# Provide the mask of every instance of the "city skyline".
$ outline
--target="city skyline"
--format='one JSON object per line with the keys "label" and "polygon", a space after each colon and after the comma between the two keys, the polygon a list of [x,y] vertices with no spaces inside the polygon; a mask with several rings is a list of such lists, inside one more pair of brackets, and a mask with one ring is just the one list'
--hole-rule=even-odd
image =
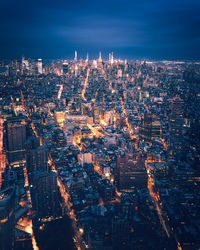
{"label": "city skyline", "polygon": [[[2,62],[6,62],[19,61],[19,62],[23,60],[34,61],[41,61],[47,63],[55,61],[59,61],[65,63],[76,61],[77,62],[91,62],[97,61],[98,63],[99,58],[99,54],[100,52],[102,56],[101,58],[102,62],[106,62],[110,61],[110,56],[113,55],[113,62],[120,63],[125,62],[123,63],[134,62],[147,62],[151,63],[162,62],[164,63],[169,62],[180,63],[189,62],[193,63],[194,62],[199,63],[200,59],[199,58],[193,59],[179,58],[163,58],[157,59],[149,57],[121,57],[114,53],[115,52],[109,51],[107,52],[97,51],[91,55],[86,51],[86,52],[79,54],[79,50],[74,50],[73,52],[72,50],[70,55],[65,57],[40,57],[42,56],[35,57],[31,57],[24,54],[20,55],[19,57],[9,58],[4,58],[6,57],[0,58],[1,63]],[[75,55],[74,57],[75,51],[77,54],[77,58],[75,61]]]}

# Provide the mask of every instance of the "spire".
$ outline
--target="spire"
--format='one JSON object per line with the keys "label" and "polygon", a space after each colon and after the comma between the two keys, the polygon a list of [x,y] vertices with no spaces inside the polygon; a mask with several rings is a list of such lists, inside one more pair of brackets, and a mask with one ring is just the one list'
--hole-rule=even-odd
{"label": "spire", "polygon": [[101,50],[99,53],[99,60],[98,58],[99,63],[103,63],[102,62]]}
{"label": "spire", "polygon": [[109,63],[112,64],[114,63],[114,59],[113,52],[111,53],[109,53]]}
{"label": "spire", "polygon": [[77,51],[75,49],[75,55],[74,60],[76,63],[77,59]]}
{"label": "spire", "polygon": [[85,62],[88,63],[89,58],[88,53],[87,53]]}
{"label": "spire", "polygon": [[111,54],[111,58],[110,63],[113,64],[114,63],[114,59],[113,52]]}

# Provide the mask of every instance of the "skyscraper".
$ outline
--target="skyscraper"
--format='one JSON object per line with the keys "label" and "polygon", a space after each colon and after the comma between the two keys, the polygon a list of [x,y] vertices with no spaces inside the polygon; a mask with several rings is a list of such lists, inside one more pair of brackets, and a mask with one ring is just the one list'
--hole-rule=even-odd
{"label": "skyscraper", "polygon": [[14,212],[15,208],[15,188],[16,187],[12,186],[5,189],[0,192],[0,249],[3,250],[10,250],[14,248],[15,234],[15,216]]}
{"label": "skyscraper", "polygon": [[34,171],[33,175],[34,181],[34,195],[35,199],[33,199],[33,207],[35,210],[37,219],[43,219],[49,217],[56,217],[61,215],[60,199],[59,190],[57,184],[57,178],[55,173],[53,172],[49,173],[42,171]]}
{"label": "skyscraper", "polygon": [[117,188],[120,192],[127,191],[131,191],[135,188],[146,188],[147,186],[147,175],[144,160],[141,154],[136,153],[132,154],[133,153],[128,153],[123,157],[119,157],[117,160],[117,166],[115,176],[115,180]]}
{"label": "skyscraper", "polygon": [[77,62],[77,51],[75,49],[75,54],[74,61]]}
{"label": "skyscraper", "polygon": [[48,156],[47,147],[45,146],[40,146],[39,141],[39,139],[33,137],[26,141],[26,161],[27,169],[28,173],[32,173],[32,172],[37,170],[42,171],[48,171]]}
{"label": "skyscraper", "polygon": [[149,142],[155,139],[159,139],[161,134],[160,132],[161,128],[160,121],[159,117],[158,117],[154,114],[150,112],[146,112],[144,115],[144,117],[141,122],[140,131],[140,138]]}
{"label": "skyscraper", "polygon": [[98,62],[101,63],[102,63],[102,59],[101,52],[100,50],[99,55]]}
{"label": "skyscraper", "polygon": [[88,63],[89,59],[88,53],[87,53],[85,62]]}
{"label": "skyscraper", "polygon": [[114,249],[128,249],[129,231],[129,223],[127,219],[128,218],[120,217],[122,218],[115,216],[112,220],[112,244]]}
{"label": "skyscraper", "polygon": [[97,124],[100,122],[101,108],[100,106],[94,106],[93,109],[93,121],[96,125]]}
{"label": "skyscraper", "polygon": [[183,122],[184,104],[183,100],[181,98],[175,97],[177,98],[174,98],[171,104],[170,125],[170,143],[171,155],[174,157],[179,157],[182,150],[183,142],[183,137],[182,132]]}
{"label": "skyscraper", "polygon": [[67,74],[69,70],[69,66],[67,62],[63,62],[63,74]]}
{"label": "skyscraper", "polygon": [[109,53],[109,63],[112,64],[114,63],[114,57],[113,52],[111,53]]}
{"label": "skyscraper", "polygon": [[38,59],[38,73],[41,74],[43,73],[42,63],[42,59]]}
{"label": "skyscraper", "polygon": [[4,170],[4,169],[6,166],[6,156],[4,151],[3,142],[3,122],[4,122],[2,117],[1,116],[0,114],[0,188],[1,190],[2,178],[2,174]]}
{"label": "skyscraper", "polygon": [[23,57],[22,58],[21,72],[23,74],[28,72],[29,70],[29,61]]}
{"label": "skyscraper", "polygon": [[13,118],[8,118],[6,122],[5,121],[6,135],[6,149],[9,163],[12,164],[25,160],[25,150],[26,130],[26,123],[24,118],[22,117],[11,117]]}

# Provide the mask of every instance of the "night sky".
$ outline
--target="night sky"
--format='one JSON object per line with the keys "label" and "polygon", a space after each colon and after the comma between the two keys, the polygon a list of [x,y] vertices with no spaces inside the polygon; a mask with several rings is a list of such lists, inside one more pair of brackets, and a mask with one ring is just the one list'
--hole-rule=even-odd
{"label": "night sky", "polygon": [[50,0],[18,0],[0,0],[0,58],[18,58],[22,56],[37,58],[73,58],[75,48],[78,52],[78,57],[85,57],[87,52],[91,58],[97,57],[100,49],[104,58],[106,58],[108,53],[114,51],[114,56],[123,58],[176,59],[200,59],[200,0],[138,0],[64,0],[58,0],[54,1]]}

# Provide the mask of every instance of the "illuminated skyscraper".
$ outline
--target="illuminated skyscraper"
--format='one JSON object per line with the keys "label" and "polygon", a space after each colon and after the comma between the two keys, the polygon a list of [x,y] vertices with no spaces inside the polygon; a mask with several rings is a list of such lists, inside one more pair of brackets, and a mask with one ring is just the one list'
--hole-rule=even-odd
{"label": "illuminated skyscraper", "polygon": [[113,64],[114,62],[114,56],[112,51],[110,59],[110,63]]}
{"label": "illuminated skyscraper", "polygon": [[78,67],[76,63],[75,68],[75,75],[77,78],[78,71]]}
{"label": "illuminated skyscraper", "polygon": [[38,59],[38,73],[41,74],[43,73],[42,63],[42,59]]}
{"label": "illuminated skyscraper", "polygon": [[25,150],[26,130],[26,123],[24,118],[22,117],[15,117],[11,118],[8,118],[5,124],[6,132],[6,150],[8,158],[9,163],[13,163],[25,160]]}
{"label": "illuminated skyscraper", "polygon": [[77,51],[75,49],[75,54],[74,61],[77,62]]}
{"label": "illuminated skyscraper", "polygon": [[88,53],[87,53],[85,62],[88,63],[89,59]]}
{"label": "illuminated skyscraper", "polygon": [[101,50],[99,53],[99,57],[98,62],[101,63],[102,63],[102,61]]}
{"label": "illuminated skyscraper", "polygon": [[69,66],[67,62],[63,62],[63,74],[67,74],[69,70]]}
{"label": "illuminated skyscraper", "polygon": [[112,64],[114,63],[114,57],[113,52],[111,53],[109,53],[109,63]]}
{"label": "illuminated skyscraper", "polygon": [[122,69],[119,69],[117,73],[117,77],[120,78],[122,78]]}
{"label": "illuminated skyscraper", "polygon": [[29,61],[27,60],[23,57],[22,58],[22,65],[21,66],[22,74],[27,73],[29,70]]}
{"label": "illuminated skyscraper", "polygon": [[93,121],[96,125],[97,124],[100,122],[101,108],[100,106],[94,106],[93,109]]}
{"label": "illuminated skyscraper", "polygon": [[155,139],[159,139],[161,134],[160,129],[161,131],[160,119],[155,114],[148,112],[147,114],[147,111],[144,115],[144,117],[141,122],[140,131],[140,138],[149,142]]}

